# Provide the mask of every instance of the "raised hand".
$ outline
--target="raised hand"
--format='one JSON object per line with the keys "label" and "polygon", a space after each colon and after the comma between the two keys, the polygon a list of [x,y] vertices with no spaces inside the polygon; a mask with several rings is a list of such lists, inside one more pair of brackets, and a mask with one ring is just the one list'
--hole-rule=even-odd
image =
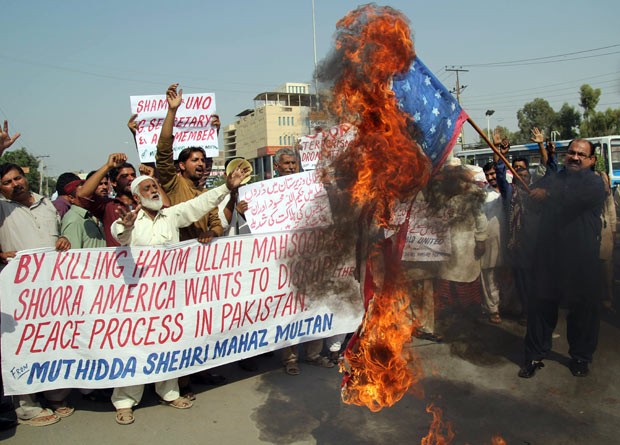
{"label": "raised hand", "polygon": [[537,127],[534,127],[531,131],[531,141],[536,143],[539,144],[543,144],[544,140],[544,133],[540,131]]}
{"label": "raised hand", "polygon": [[169,86],[166,92],[166,96],[170,110],[176,110],[181,105],[182,101],[182,89],[177,90],[179,84],[176,83]]}
{"label": "raised hand", "polygon": [[4,120],[3,128],[0,128],[0,155],[7,149],[20,137],[20,133],[16,133],[11,137],[9,134],[8,121]]}
{"label": "raised hand", "polygon": [[139,168],[138,169],[140,173],[140,175],[146,176],[155,177],[155,170],[156,169],[151,166],[144,164],[140,164]]}
{"label": "raised hand", "polygon": [[243,168],[241,163],[231,174],[227,176],[226,180],[226,184],[229,190],[232,190],[238,187],[244,179],[251,175],[251,167],[247,166]]}
{"label": "raised hand", "polygon": [[219,134],[221,125],[220,119],[218,114],[213,114],[211,118],[211,122],[210,124],[212,128],[216,128],[217,133]]}
{"label": "raised hand", "polygon": [[138,130],[138,123],[136,120],[138,114],[132,114],[127,124],[127,126],[132,134],[135,136]]}
{"label": "raised hand", "polygon": [[127,160],[127,155],[123,153],[113,153],[109,155],[106,165],[108,169],[117,168],[124,164]]}
{"label": "raised hand", "polygon": [[128,208],[124,206],[118,206],[116,209],[116,213],[120,220],[119,223],[125,227],[129,228],[133,227],[135,221],[138,213],[141,208],[141,205],[139,205],[134,209]]}
{"label": "raised hand", "polygon": [[498,129],[496,127],[493,132],[493,144],[497,147],[501,143],[502,139],[501,135]]}

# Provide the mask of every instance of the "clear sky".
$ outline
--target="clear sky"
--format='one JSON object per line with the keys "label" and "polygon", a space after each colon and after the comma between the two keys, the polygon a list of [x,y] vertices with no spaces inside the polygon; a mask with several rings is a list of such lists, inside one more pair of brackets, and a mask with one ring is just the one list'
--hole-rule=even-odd
{"label": "clear sky", "polygon": [[[137,153],[125,124],[130,114],[129,95],[163,94],[170,83],[178,82],[187,93],[214,92],[223,126],[233,122],[237,113],[252,106],[255,94],[278,87],[286,82],[312,82],[314,60],[311,0],[211,1],[186,0],[182,2],[145,1],[25,0],[0,0],[0,120],[9,119],[11,132],[23,133],[14,147],[24,146],[34,155],[50,155],[44,160],[51,176],[67,171],[88,171],[102,166],[110,152],[124,151],[137,166]],[[557,111],[565,101],[578,106],[579,86],[585,82],[604,91],[597,109],[620,108],[620,2],[616,0],[593,0],[585,3],[562,0],[503,0],[437,1],[398,0],[378,5],[388,5],[403,12],[410,20],[417,53],[449,89],[455,87],[455,74],[444,70],[446,66],[464,67],[459,80],[466,86],[461,95],[462,105],[480,127],[487,128],[486,110],[495,109],[490,125],[502,125],[516,131],[516,111],[535,97],[544,97]],[[317,58],[322,59],[332,47],[335,22],[362,3],[344,0],[315,0]],[[492,63],[527,60],[510,66],[487,66]],[[474,141],[473,131],[465,126],[465,143]],[[531,59],[574,53],[555,59],[542,59],[533,64]]]}

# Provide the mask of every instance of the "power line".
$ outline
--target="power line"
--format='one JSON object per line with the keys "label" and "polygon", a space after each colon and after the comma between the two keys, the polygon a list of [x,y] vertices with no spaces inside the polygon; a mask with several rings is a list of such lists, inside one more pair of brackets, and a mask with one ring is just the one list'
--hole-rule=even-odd
{"label": "power line", "polygon": [[585,56],[566,59],[554,60],[547,61],[533,62],[516,64],[510,64],[498,65],[495,67],[513,67],[517,66],[536,65],[554,63],[564,62],[568,61],[595,58],[603,56],[616,54],[620,54],[620,51],[616,51],[614,52],[606,53],[597,55]]}
{"label": "power line", "polygon": [[[162,86],[170,84],[164,82],[147,80],[143,78],[136,79],[135,78],[113,75],[73,68],[69,68],[57,65],[30,61],[24,59],[16,58],[0,54],[1,58],[19,63],[36,66],[68,72],[86,75],[94,77],[123,81]],[[221,88],[217,90],[235,93],[254,94],[255,90],[236,90]],[[205,90],[210,89],[205,87],[185,84],[183,88],[191,88],[201,90]],[[257,84],[244,84],[240,82],[236,82],[240,85],[244,86],[259,85]],[[187,75],[183,77],[189,78]]]}
{"label": "power line", "polygon": [[[503,100],[510,99],[517,99],[522,97],[526,97],[534,95],[542,95],[545,97],[550,97],[569,96],[575,94],[579,95],[579,89],[573,86],[554,89],[543,89],[540,91],[535,90],[527,92],[515,92],[515,94],[497,94],[471,97],[470,99],[476,102],[488,102],[488,98],[492,98],[500,96]],[[550,96],[549,93],[558,92],[567,90],[571,92],[560,95],[556,95]],[[607,93],[617,93],[616,89],[613,88],[604,90]],[[612,80],[613,81],[601,82],[598,85],[617,82]]]}
{"label": "power line", "polygon": [[[531,88],[508,91],[508,94],[521,92],[534,91],[567,84],[576,83],[613,75],[614,77],[619,74],[615,72],[605,74],[593,76],[556,83],[543,85],[536,87]],[[482,95],[478,95],[477,98],[492,97],[496,97],[498,94],[486,94]],[[599,84],[606,82],[614,82],[618,79],[612,79],[611,81],[607,81],[599,82]]]}
{"label": "power line", "polygon": [[[581,58],[575,58],[542,62],[538,62],[541,61],[579,54],[598,51],[611,48],[620,47],[620,43],[608,46],[585,50],[567,53],[555,55],[509,61],[472,64],[464,64],[461,66],[472,67],[481,67],[504,66],[518,66],[514,64],[522,64],[524,65],[533,64],[528,62],[541,63],[550,63],[568,60],[576,60]],[[618,52],[614,52],[591,56],[587,56],[582,58],[595,57],[619,53]]]}

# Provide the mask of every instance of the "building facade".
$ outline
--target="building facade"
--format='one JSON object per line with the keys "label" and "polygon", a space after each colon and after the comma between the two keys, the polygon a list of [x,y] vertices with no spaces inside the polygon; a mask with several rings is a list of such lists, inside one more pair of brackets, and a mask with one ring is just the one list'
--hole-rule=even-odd
{"label": "building facade", "polygon": [[257,180],[273,178],[273,156],[280,148],[290,148],[295,146],[299,138],[311,133],[311,126],[310,117],[312,110],[316,108],[316,96],[310,93],[310,83],[287,83],[274,91],[260,93],[254,99],[255,109],[246,109],[237,115],[238,120],[223,128],[223,163],[227,159],[238,157],[243,157],[252,163]]}

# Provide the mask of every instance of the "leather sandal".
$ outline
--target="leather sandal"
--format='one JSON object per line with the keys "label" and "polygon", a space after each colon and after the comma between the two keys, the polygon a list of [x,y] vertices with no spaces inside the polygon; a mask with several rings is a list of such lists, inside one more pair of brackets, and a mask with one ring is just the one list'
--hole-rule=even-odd
{"label": "leather sandal", "polygon": [[128,425],[133,423],[135,419],[134,418],[133,412],[132,408],[123,408],[121,409],[117,409],[116,411],[116,415],[115,419],[118,424],[123,425]]}
{"label": "leather sandal", "polygon": [[499,313],[495,312],[497,313],[492,313],[489,317],[489,322],[495,324],[499,324],[503,321],[502,320],[499,314]]}
{"label": "leather sandal", "polygon": [[56,423],[61,420],[52,410],[48,409],[43,409],[38,415],[30,419],[18,419],[18,423],[21,424],[39,427],[51,425]]}
{"label": "leather sandal", "polygon": [[178,409],[188,409],[192,407],[193,406],[193,402],[189,399],[186,397],[179,397],[171,401],[168,401],[162,400],[161,403],[168,406]]}
{"label": "leather sandal", "polygon": [[60,418],[65,418],[70,416],[75,412],[75,408],[68,406],[65,401],[59,402],[48,402],[49,407],[54,411],[54,414]]}
{"label": "leather sandal", "polygon": [[300,370],[297,362],[296,361],[292,361],[285,364],[285,372],[289,375],[295,376],[300,374]]}

